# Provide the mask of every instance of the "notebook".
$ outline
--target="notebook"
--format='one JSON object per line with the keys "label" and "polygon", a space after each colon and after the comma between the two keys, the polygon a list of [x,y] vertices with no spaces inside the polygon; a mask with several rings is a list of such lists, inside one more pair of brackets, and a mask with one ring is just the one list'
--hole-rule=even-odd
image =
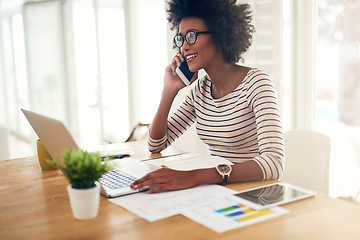
{"label": "notebook", "polygon": [[[100,180],[101,186],[101,194],[107,197],[115,197],[147,190],[148,188],[134,190],[129,186],[133,181],[158,168],[158,167],[146,163],[141,161],[129,158],[122,158],[109,161],[108,163],[115,169],[105,174],[104,174]],[[77,150],[78,146],[62,122],[27,110],[21,109],[32,127],[52,158],[57,160],[62,165],[61,159],[65,149],[73,149]],[[114,144],[104,145],[89,149],[90,150],[98,151],[103,156],[122,156],[131,154],[132,150],[125,145],[120,143],[121,144]]]}

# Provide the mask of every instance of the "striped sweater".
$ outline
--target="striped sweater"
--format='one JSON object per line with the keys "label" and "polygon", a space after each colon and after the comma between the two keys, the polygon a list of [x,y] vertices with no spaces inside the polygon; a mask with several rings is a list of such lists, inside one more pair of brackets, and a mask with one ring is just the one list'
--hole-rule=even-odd
{"label": "striped sweater", "polygon": [[223,157],[234,163],[241,163],[247,161],[254,161],[259,165],[262,170],[264,180],[275,179],[279,179],[282,175],[284,168],[284,145],[282,127],[278,106],[275,88],[273,83],[264,71],[254,68],[249,71],[240,85],[229,94],[219,99],[213,99],[211,93],[211,82],[207,75],[202,79],[198,80],[190,91],[182,105],[177,110],[168,120],[168,130],[166,135],[161,139],[156,140],[149,138],[149,150],[152,152],[159,152],[167,147],[180,136],[195,122],[197,133],[201,140],[209,146],[209,150],[211,155]]}

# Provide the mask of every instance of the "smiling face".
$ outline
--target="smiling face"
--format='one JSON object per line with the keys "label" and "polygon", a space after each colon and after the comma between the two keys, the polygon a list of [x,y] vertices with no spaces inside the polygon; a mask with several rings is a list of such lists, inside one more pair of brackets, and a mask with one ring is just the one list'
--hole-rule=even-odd
{"label": "smiling face", "polygon": [[[203,68],[205,69],[211,67],[217,60],[222,59],[221,51],[215,45],[212,39],[211,33],[209,34],[199,34],[195,43],[191,45],[185,41],[181,48],[181,52],[184,57],[188,63],[190,71],[194,72],[199,70]],[[180,23],[179,29],[179,33],[184,37],[188,31],[192,30],[196,32],[206,31],[210,30],[206,26],[204,21],[200,18],[194,17],[185,17]]]}

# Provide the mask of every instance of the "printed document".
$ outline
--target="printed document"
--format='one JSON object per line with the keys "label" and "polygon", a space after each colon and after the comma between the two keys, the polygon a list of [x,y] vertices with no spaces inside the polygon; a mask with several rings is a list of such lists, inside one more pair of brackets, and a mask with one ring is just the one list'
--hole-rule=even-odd
{"label": "printed document", "polygon": [[199,207],[183,211],[181,214],[192,220],[209,228],[219,233],[256,223],[266,220],[288,213],[289,211],[283,208],[277,207],[273,207],[268,209],[260,210],[256,210],[235,202],[231,200],[226,199],[216,203],[210,204],[205,204]]}
{"label": "printed document", "polygon": [[[151,222],[176,215],[180,214],[219,233],[276,217],[288,212],[288,210],[278,207],[258,211],[228,199],[227,197],[237,192],[231,189],[218,185],[202,185],[193,188],[182,190],[161,192],[154,194],[148,194],[144,192],[134,194],[111,199],[108,200],[126,209]],[[144,160],[146,163],[160,167],[164,166],[178,170],[187,170],[216,167],[217,165],[222,163],[231,165],[232,163],[223,158],[189,153],[155,159],[148,159]]]}
{"label": "printed document", "polygon": [[152,194],[148,194],[144,192],[129,195],[111,199],[108,200],[126,209],[151,222],[179,214],[186,210],[197,208],[208,204],[212,204],[224,200],[226,196],[235,193],[236,191],[217,185],[203,185],[192,188],[183,190],[163,192]]}

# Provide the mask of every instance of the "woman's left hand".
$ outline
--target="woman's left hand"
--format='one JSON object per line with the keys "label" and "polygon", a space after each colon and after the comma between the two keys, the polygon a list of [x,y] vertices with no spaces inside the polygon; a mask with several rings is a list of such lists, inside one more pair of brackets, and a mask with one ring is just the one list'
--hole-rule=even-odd
{"label": "woman's left hand", "polygon": [[146,192],[148,193],[154,193],[167,190],[177,190],[190,188],[196,186],[194,178],[194,171],[180,171],[171,169],[164,167],[152,172],[137,180],[132,183],[130,187],[134,189],[139,189],[150,186],[155,186]]}

